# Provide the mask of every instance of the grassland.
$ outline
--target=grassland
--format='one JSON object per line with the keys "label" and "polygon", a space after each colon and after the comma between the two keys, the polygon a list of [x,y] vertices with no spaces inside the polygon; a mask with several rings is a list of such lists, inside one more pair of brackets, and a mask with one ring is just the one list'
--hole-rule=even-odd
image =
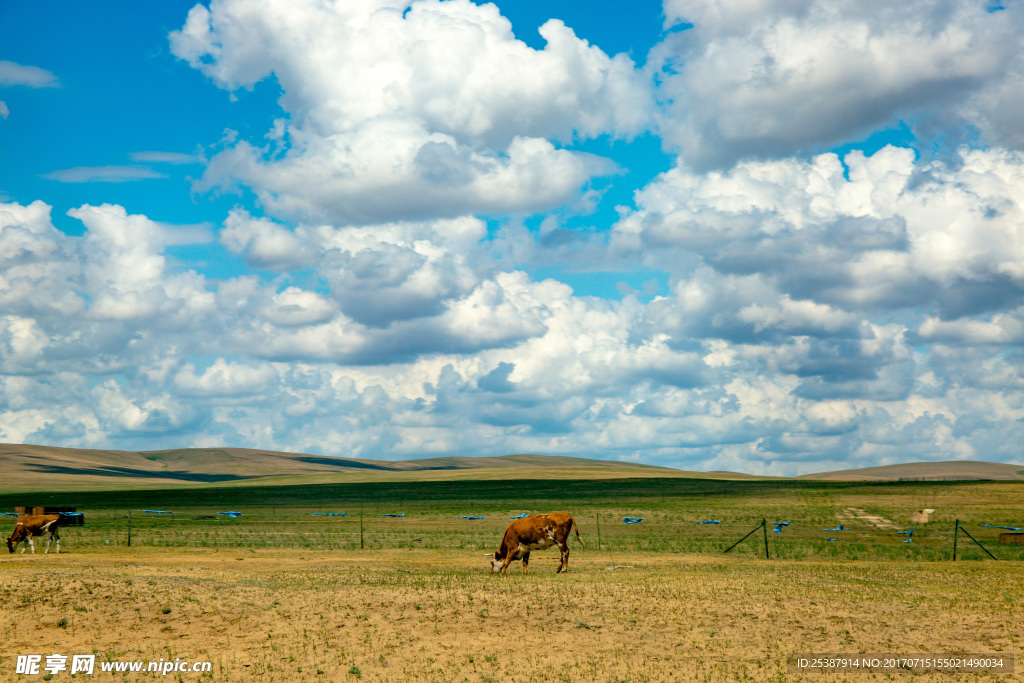
{"label": "grassland", "polygon": [[[786,559],[811,559],[940,561],[951,558],[955,520],[1002,559],[1024,560],[1024,545],[998,545],[999,526],[1024,526],[1024,482],[912,482],[738,481],[674,478],[589,480],[409,481],[273,487],[210,487],[205,489],[0,495],[0,511],[19,505],[68,505],[85,512],[87,525],[67,528],[62,534],[67,549],[127,545],[130,510],[132,541],[136,547],[367,549],[446,548],[469,551],[492,550],[511,515],[560,509],[573,513],[589,546],[609,551],[717,554],[762,522],[792,522],[778,534],[768,533],[771,556]],[[936,509],[929,524],[915,526],[911,544],[906,542],[910,513],[923,508]],[[732,552],[754,556],[764,553],[763,534],[756,535]],[[987,556],[961,533],[960,556],[968,560]],[[641,525],[622,524],[625,515],[643,517]],[[218,514],[225,511],[242,512],[237,519]],[[170,510],[173,514],[156,515],[142,510]],[[314,513],[348,513],[347,517],[330,517]],[[466,521],[462,516],[483,516],[482,520]],[[403,518],[382,517],[386,514],[405,514]],[[696,524],[715,519],[720,524]]]}
{"label": "grassland", "polygon": [[[784,480],[733,472],[693,472],[624,462],[574,457],[524,454],[495,457],[439,457],[402,461],[369,460],[240,448],[189,448],[154,451],[130,451],[74,449],[35,445],[0,443],[0,471],[4,474],[0,492],[155,490],[173,488],[201,490],[210,486],[243,488],[291,485],[343,484],[356,482],[381,483],[435,481],[526,480],[532,479],[579,480],[637,478],[692,478],[704,480]],[[913,463],[809,475],[799,478],[851,481],[934,480],[1024,480],[1024,465],[969,461]]]}
{"label": "grassland", "polygon": [[[103,660],[205,660],[213,663],[212,675],[184,674],[178,680],[255,681],[575,681],[892,680],[883,675],[797,675],[786,670],[787,658],[801,653],[1021,654],[1021,589],[1024,585],[1019,564],[771,561],[737,557],[668,556],[660,553],[574,553],[570,574],[554,575],[554,556],[536,557],[529,575],[488,576],[474,553],[424,550],[302,551],[224,549],[201,552],[147,548],[80,552],[65,556],[20,556],[2,565],[0,630],[7,654],[0,662],[2,680],[27,680],[12,674],[14,653],[95,653]],[[916,676],[919,680],[962,680],[964,676],[934,673]],[[117,680],[154,680],[152,673]]]}
{"label": "grassland", "polygon": [[907,463],[819,473],[801,477],[839,481],[904,481],[1001,480],[1024,480],[1024,466],[1018,464],[971,461],[945,461],[924,463]]}
{"label": "grassland", "polygon": [[[4,474],[1,489],[7,492],[107,490],[151,490],[165,488],[201,488],[213,484],[218,486],[261,487],[274,485],[441,480],[519,479],[533,476],[554,479],[588,479],[612,477],[693,476],[693,473],[646,465],[583,458],[524,454],[495,457],[439,457],[405,461],[391,461],[344,458],[240,448],[190,448],[155,451],[127,451],[75,449],[33,445],[0,443],[0,469]],[[751,478],[747,475],[716,474],[712,478]]]}
{"label": "grassland", "polygon": [[[93,653],[111,660],[210,660],[213,675],[183,674],[177,680],[256,681],[571,681],[892,680],[882,674],[798,675],[787,669],[787,657],[800,653],[983,654],[1021,655],[1024,546],[999,545],[997,525],[1024,526],[1024,482],[850,482],[627,477],[620,479],[387,481],[261,487],[211,486],[141,491],[95,491],[0,495],[0,511],[18,505],[72,505],[85,512],[86,526],[64,528],[61,555],[5,555],[0,561],[0,633],[8,646],[0,658],[0,680],[32,680],[13,673],[17,653]],[[482,554],[493,550],[511,514],[558,509],[574,514],[587,548],[573,544],[569,574],[556,576],[557,552],[536,553],[525,577],[516,563],[505,577],[491,577]],[[759,531],[726,556],[722,550],[762,522],[791,521],[781,534],[767,533],[772,560],[764,559],[764,532]],[[993,562],[961,533],[958,563],[951,562],[953,524],[956,519],[1001,559]],[[913,543],[903,543],[911,511],[935,508],[931,523],[914,528]],[[962,680],[963,675],[933,672],[916,675],[923,680]],[[115,680],[153,680],[154,674],[120,675]],[[641,525],[622,524],[624,515],[645,517]],[[329,517],[316,512],[348,512],[348,517]],[[825,532],[841,524],[850,531]]]}

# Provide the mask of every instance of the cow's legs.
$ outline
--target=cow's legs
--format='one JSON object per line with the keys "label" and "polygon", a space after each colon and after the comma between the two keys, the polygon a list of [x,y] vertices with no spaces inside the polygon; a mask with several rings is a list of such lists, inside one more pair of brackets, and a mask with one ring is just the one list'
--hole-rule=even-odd
{"label": "cow's legs", "polygon": [[[27,540],[32,554],[34,554],[34,543],[33,543],[31,534],[27,535]],[[25,548],[23,547],[21,553],[22,551],[22,555],[25,551]]]}
{"label": "cow's legs", "polygon": [[511,551],[506,555],[503,561],[502,567],[499,573],[503,575],[505,573],[513,558],[515,553]]}
{"label": "cow's legs", "polygon": [[523,566],[523,575],[527,574],[529,558],[530,556],[530,552],[524,553],[522,558]]}
{"label": "cow's legs", "polygon": [[559,566],[555,573],[560,573],[568,570],[568,563],[569,549],[567,543],[563,543],[558,545],[561,553],[561,558]]}

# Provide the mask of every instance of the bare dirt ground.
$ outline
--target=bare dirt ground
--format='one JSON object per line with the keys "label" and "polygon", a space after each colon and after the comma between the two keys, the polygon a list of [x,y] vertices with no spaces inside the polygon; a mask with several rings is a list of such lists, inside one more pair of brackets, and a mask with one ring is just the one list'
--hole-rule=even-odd
{"label": "bare dirt ground", "polygon": [[[888,680],[877,674],[800,675],[787,671],[786,657],[799,653],[953,654],[986,653],[1020,656],[1024,639],[1021,599],[1024,575],[1020,562],[899,563],[883,562],[766,561],[747,556],[710,557],[663,554],[572,552],[570,574],[555,576],[557,553],[536,553],[528,576],[521,576],[517,562],[506,576],[488,576],[485,558],[469,551],[406,551],[144,550],[3,556],[0,560],[0,632],[5,646],[0,658],[0,680],[44,680],[14,673],[17,654],[97,654],[99,660],[208,660],[214,664],[211,674],[172,674],[170,681],[563,681]],[[82,675],[86,680],[153,681],[159,673]],[[961,680],[964,676],[935,673],[916,677],[925,680]],[[66,671],[53,678],[72,680]]]}
{"label": "bare dirt ground", "polygon": [[848,508],[844,509],[844,513],[837,513],[837,517],[842,521],[855,520],[853,519],[864,521],[869,523],[880,529],[893,529],[898,528],[892,522],[884,517],[869,514],[865,510],[857,508]]}

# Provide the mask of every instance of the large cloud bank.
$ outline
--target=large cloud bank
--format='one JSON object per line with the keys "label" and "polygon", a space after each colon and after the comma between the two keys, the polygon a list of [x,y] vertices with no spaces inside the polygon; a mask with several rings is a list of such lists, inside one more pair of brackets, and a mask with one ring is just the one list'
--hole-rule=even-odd
{"label": "large cloud bank", "polygon": [[[173,52],[225,90],[244,88],[272,75],[280,85],[282,117],[261,140],[230,140],[211,158],[196,189],[241,185],[257,193],[266,215],[235,208],[211,234],[175,228],[100,201],[69,212],[86,230],[75,238],[56,229],[45,202],[0,204],[0,440],[79,446],[243,445],[362,457],[531,452],[590,455],[686,467],[784,474],[921,459],[1013,460],[1024,433],[1024,170],[1019,119],[1006,114],[1020,89],[1019,7],[994,11],[969,3],[913,2],[893,7],[859,3],[749,2],[729,13],[713,2],[666,2],[668,24],[693,23],[655,47],[644,69],[587,43],[556,19],[542,26],[545,49],[526,47],[493,5],[453,2],[308,3],[228,0],[195,7],[170,39]],[[572,204],[612,162],[574,149],[578,140],[636,135],[655,130],[678,155],[677,165],[637,191],[634,203],[582,249],[568,249],[516,228],[492,231],[482,217],[505,211],[535,213]],[[629,293],[618,301],[579,295],[562,282],[530,278],[533,265],[559,259],[576,268],[593,261],[667,273],[668,289],[654,299]],[[822,145],[846,143],[900,117],[933,131],[969,122],[992,143],[932,157],[891,145],[875,152],[820,153]],[[211,239],[248,267],[250,274],[211,281],[171,254],[171,246]]]}
{"label": "large cloud bank", "polygon": [[294,218],[318,218],[342,223],[457,215],[475,212],[544,210],[562,204],[593,176],[611,170],[606,160],[558,148],[552,142],[604,135],[631,136],[645,128],[652,98],[626,55],[611,58],[579,38],[559,20],[551,20],[539,29],[547,44],[544,50],[533,50],[514,37],[511,25],[493,5],[477,5],[465,0],[414,2],[305,3],[228,1],[215,4],[213,12],[200,4],[191,10],[184,27],[170,36],[173,51],[225,89],[237,89],[275,75],[283,92],[280,103],[287,115],[269,136],[288,147],[255,146],[244,140],[213,158],[201,186],[242,183],[253,188],[271,211]]}
{"label": "large cloud bank", "polygon": [[1019,38],[1024,20],[1019,1],[1002,4],[957,0],[913,0],[895,4],[872,0],[750,0],[726,5],[712,0],[665,0],[666,24],[693,27],[673,35],[652,52],[666,73],[660,95],[667,107],[659,116],[666,144],[679,150],[687,162],[704,168],[727,165],[752,154],[779,157],[811,148],[826,147],[865,136],[902,118],[916,124],[923,135],[961,137],[965,130],[979,132],[992,143],[1017,146],[1024,144],[1024,125],[1017,114],[1024,97],[1024,55]]}

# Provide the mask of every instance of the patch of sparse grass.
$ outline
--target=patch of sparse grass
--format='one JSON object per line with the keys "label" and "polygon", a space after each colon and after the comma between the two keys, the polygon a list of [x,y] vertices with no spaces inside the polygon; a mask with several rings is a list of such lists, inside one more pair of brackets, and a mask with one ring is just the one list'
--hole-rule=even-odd
{"label": "patch of sparse grass", "polygon": [[[902,482],[880,483],[793,481],[739,481],[684,479],[627,479],[572,482],[417,482],[257,488],[246,488],[244,502],[236,489],[198,489],[188,493],[169,491],[65,494],[59,499],[86,511],[86,525],[63,530],[64,548],[71,552],[87,548],[122,552],[127,542],[128,506],[174,510],[174,515],[146,515],[136,507],[131,518],[133,547],[289,549],[308,551],[372,549],[493,551],[512,513],[561,509],[574,514],[589,554],[599,549],[603,552],[644,552],[716,555],[766,519],[770,554],[779,559],[800,559],[941,561],[951,557],[955,518],[1001,559],[1024,559],[1024,546],[999,546],[997,529],[982,527],[981,523],[1021,527],[1024,482]],[[937,510],[929,524],[915,526],[912,544],[895,532],[909,529],[909,513],[926,506]],[[763,532],[758,532],[731,553],[755,558],[764,554]],[[967,561],[987,556],[961,534],[959,553]],[[893,522],[894,528],[883,528],[848,512],[852,507]],[[792,521],[779,535],[770,532],[775,521]],[[644,517],[642,524],[625,525],[622,521],[625,515]],[[232,518],[217,514],[226,509],[240,510],[243,516]],[[329,517],[316,512],[348,512],[348,517]],[[386,513],[406,513],[404,518],[381,517]],[[463,520],[462,515],[484,516],[483,520]],[[314,503],[308,499],[315,494],[324,498]],[[696,524],[715,519],[720,524]],[[580,550],[573,538],[573,553]]]}
{"label": "patch of sparse grass", "polygon": [[[15,606],[6,613],[8,647],[30,652],[36,624],[53,623],[75,605],[89,608],[75,614],[75,630],[51,629],[47,639],[54,652],[75,651],[87,631],[91,647],[113,659],[210,659],[222,681],[287,680],[291,677],[330,680],[534,680],[538,681],[785,680],[785,657],[793,652],[916,652],[922,644],[933,652],[1018,652],[1021,645],[1017,616],[1024,579],[1017,562],[887,562],[820,559],[768,561],[754,556],[708,556],[650,552],[574,554],[569,574],[555,575],[556,553],[536,553],[529,573],[492,577],[473,554],[439,550],[352,550],[306,553],[274,549],[243,553],[142,547],[134,550],[129,563],[121,553],[78,553],[48,563],[45,575],[30,561],[1,563],[0,601]],[[188,604],[188,628],[159,619],[164,606]],[[23,592],[50,597],[22,605],[11,598]]]}

